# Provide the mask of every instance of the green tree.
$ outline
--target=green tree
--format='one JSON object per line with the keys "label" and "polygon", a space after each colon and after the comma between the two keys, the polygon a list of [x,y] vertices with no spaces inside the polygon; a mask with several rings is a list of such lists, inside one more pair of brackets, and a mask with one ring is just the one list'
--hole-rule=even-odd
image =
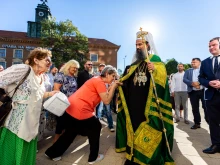
{"label": "green tree", "polygon": [[57,22],[55,17],[51,17],[48,19],[46,19],[41,22],[42,29],[41,34],[42,46],[45,47],[50,48],[52,52],[52,60],[58,68],[62,64],[72,59],[77,60],[80,64],[82,67],[84,62],[87,59],[86,54],[89,52],[88,47],[88,38],[79,32],[78,28],[71,23],[73,22],[69,20]]}
{"label": "green tree", "polygon": [[176,73],[177,72],[177,68],[178,62],[173,58],[171,59],[166,61],[166,62],[165,66],[167,71],[167,75],[169,75],[173,73]]}
{"label": "green tree", "polygon": [[188,69],[191,68],[191,64],[184,64],[185,71],[186,70]]}

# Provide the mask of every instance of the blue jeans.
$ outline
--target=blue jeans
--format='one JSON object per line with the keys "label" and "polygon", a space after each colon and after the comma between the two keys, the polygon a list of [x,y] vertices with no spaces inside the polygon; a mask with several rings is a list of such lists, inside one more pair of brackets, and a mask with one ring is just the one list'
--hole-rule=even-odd
{"label": "blue jeans", "polygon": [[113,128],[113,122],[112,115],[110,107],[110,104],[106,105],[104,105],[102,101],[101,101],[99,105],[97,113],[97,117],[100,118],[104,116],[106,116],[108,124],[109,129]]}

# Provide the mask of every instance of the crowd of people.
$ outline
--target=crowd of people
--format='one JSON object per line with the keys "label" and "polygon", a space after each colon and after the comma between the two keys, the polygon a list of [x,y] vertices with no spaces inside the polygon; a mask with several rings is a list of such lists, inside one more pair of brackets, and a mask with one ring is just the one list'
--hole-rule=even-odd
{"label": "crowd of people", "polygon": [[201,101],[204,112],[204,119],[209,125],[211,141],[212,145],[209,147],[203,150],[204,153],[209,154],[214,154],[220,151],[220,117],[219,108],[220,104],[219,100],[220,90],[220,69],[219,65],[220,59],[219,60],[220,52],[220,38],[216,37],[209,41],[209,52],[211,53],[211,57],[209,57],[202,61],[200,58],[192,58],[191,64],[191,68],[185,71],[184,70],[184,65],[180,63],[177,67],[178,71],[177,73],[170,75],[170,89],[172,97],[174,97],[175,107],[175,121],[176,123],[180,122],[180,105],[183,104],[184,116],[184,122],[189,125],[188,116],[188,98],[189,98],[192,109],[194,120],[194,125],[191,126],[191,129],[196,129],[201,128],[200,102]]}
{"label": "crowd of people", "polygon": [[[0,157],[0,163],[12,165],[17,164],[35,164],[37,150],[37,142],[44,138],[45,130],[54,131],[55,135],[53,140],[54,146],[59,145],[63,146],[68,144],[70,145],[76,135],[81,134],[89,137],[91,148],[91,153],[89,159],[89,163],[93,163],[103,157],[100,153],[98,156],[99,146],[99,137],[101,129],[100,118],[95,116],[94,110],[100,102],[103,106],[99,106],[99,113],[102,114],[105,110],[103,104],[108,106],[107,120],[111,114],[110,103],[115,94],[115,90],[120,83],[118,81],[118,75],[116,69],[110,65],[100,64],[99,69],[99,73],[92,74],[92,62],[88,60],[84,65],[84,70],[78,73],[78,70],[80,66],[78,61],[74,60],[67,61],[58,71],[58,68],[52,65],[51,59],[52,55],[49,50],[41,48],[35,48],[30,54],[24,64],[20,64],[14,65],[4,70],[3,66],[0,66],[1,71],[0,76],[0,88],[4,88],[6,92],[11,92],[15,88],[17,83],[26,75],[29,68],[30,68],[31,72],[16,92],[12,99],[13,101],[13,107],[7,118],[4,122],[4,126],[0,128],[0,153],[2,154]],[[71,105],[62,116],[59,117],[43,108],[42,103],[59,91],[67,96]],[[59,160],[58,157],[54,158],[53,154],[49,153],[46,155],[54,160]],[[110,131],[114,131],[112,117],[111,119],[111,127],[109,127]],[[81,127],[77,128],[78,132],[71,127],[76,125],[81,125]],[[71,98],[75,92],[80,93],[72,99]],[[65,149],[60,149],[61,153],[65,152]],[[83,128],[89,125],[86,130]],[[76,113],[77,106],[79,111]],[[75,121],[75,125],[71,123]],[[62,139],[64,139],[64,145]]]}
{"label": "crowd of people", "polygon": [[[188,98],[189,98],[195,123],[190,128],[195,130],[201,128],[200,101],[202,102],[205,120],[209,125],[212,145],[202,151],[207,154],[213,154],[220,151],[220,114],[219,109],[220,105],[220,68],[219,64],[220,46],[219,37],[209,40],[209,50],[212,55],[201,62],[200,58],[193,58],[191,62],[192,67],[184,72],[184,65],[180,63],[177,67],[178,72],[168,76],[164,64],[161,60],[155,46],[152,35],[148,32],[139,31],[136,35],[136,52],[133,57],[131,65],[127,66],[123,74],[119,77],[115,68],[110,65],[100,64],[97,73],[93,74],[92,69],[93,64],[90,60],[84,62],[84,69],[78,73],[80,66],[79,62],[73,59],[67,62],[59,69],[52,65],[51,57],[52,55],[49,50],[42,48],[35,48],[30,54],[24,64],[13,65],[5,70],[0,65],[0,87],[10,94],[15,88],[19,81],[28,74],[27,77],[12,97],[13,105],[11,110],[0,130],[0,164],[17,165],[35,164],[37,151],[37,142],[43,139],[45,129],[55,132],[53,143],[45,152],[46,156],[54,161],[58,161],[74,140],[77,135],[87,136],[89,141],[90,149],[88,163],[93,164],[103,159],[104,155],[99,153],[100,134],[102,126],[101,121],[104,116],[107,117],[108,127],[111,132],[115,131],[113,124],[112,111],[117,112],[116,131],[116,144],[115,148],[116,152],[126,152],[126,158],[125,165],[149,164],[156,165],[175,164],[171,154],[173,146],[174,126],[172,124],[180,122],[182,117],[184,118],[184,123],[189,125],[188,114]],[[65,111],[63,115],[59,117],[43,108],[42,103],[58,92],[65,94],[71,104]]]}

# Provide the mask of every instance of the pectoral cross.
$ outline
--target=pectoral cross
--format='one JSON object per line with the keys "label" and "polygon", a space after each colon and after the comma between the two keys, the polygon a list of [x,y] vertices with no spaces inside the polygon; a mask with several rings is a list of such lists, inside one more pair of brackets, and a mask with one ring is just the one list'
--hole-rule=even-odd
{"label": "pectoral cross", "polygon": [[147,32],[143,32],[141,26],[140,28],[140,32],[141,30],[140,34],[138,34],[137,38],[142,38],[143,42],[145,42],[145,36],[149,33]]}

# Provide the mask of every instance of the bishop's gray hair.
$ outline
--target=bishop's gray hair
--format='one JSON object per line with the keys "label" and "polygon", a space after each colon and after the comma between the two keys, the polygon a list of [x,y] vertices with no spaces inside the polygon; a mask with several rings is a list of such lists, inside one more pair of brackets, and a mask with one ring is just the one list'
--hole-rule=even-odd
{"label": "bishop's gray hair", "polygon": [[110,65],[106,65],[104,69],[102,71],[100,76],[102,77],[106,77],[106,73],[112,75],[110,74],[116,73],[117,75],[117,71],[114,67]]}

